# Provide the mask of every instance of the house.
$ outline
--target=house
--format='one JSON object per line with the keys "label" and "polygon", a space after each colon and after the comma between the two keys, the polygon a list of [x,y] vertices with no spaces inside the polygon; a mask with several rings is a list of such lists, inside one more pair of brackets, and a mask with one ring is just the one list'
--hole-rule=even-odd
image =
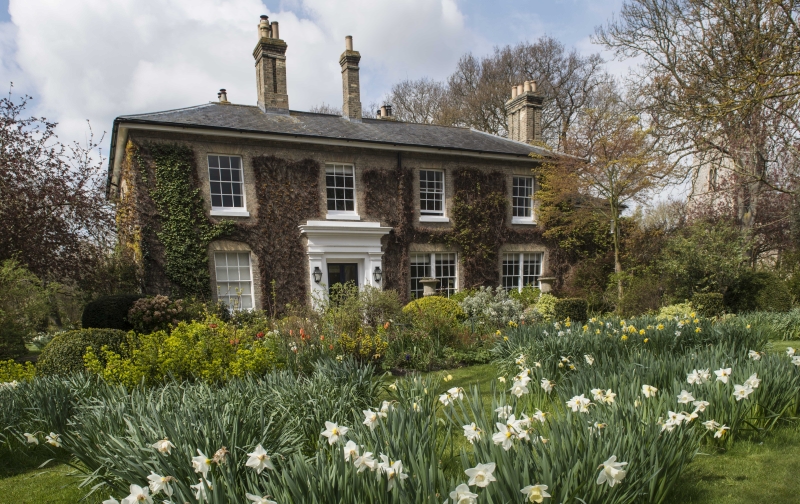
{"label": "house", "polygon": [[551,253],[536,222],[535,201],[536,182],[533,171],[551,153],[530,144],[540,137],[541,98],[533,81],[513,87],[507,106],[510,139],[466,128],[404,123],[393,118],[388,104],[373,117],[362,114],[359,80],[359,56],[349,36],[339,62],[342,70],[343,108],[342,116],[290,110],[287,83],[287,43],[279,37],[279,24],[262,15],[258,28],[259,36],[254,52],[258,105],[231,104],[224,89],[215,101],[188,108],[117,117],[113,125],[107,196],[116,203],[121,248],[137,263],[143,293],[208,296],[244,308],[275,308],[325,295],[327,286],[348,281],[398,291],[404,300],[423,295],[422,278],[435,278],[437,290],[446,296],[462,288],[487,285],[516,289],[549,281]]}

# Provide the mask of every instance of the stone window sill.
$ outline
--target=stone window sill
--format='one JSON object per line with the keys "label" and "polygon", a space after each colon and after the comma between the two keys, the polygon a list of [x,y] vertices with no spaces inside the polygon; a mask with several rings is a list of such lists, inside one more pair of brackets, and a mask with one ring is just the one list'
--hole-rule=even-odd
{"label": "stone window sill", "polygon": [[326,216],[326,220],[341,220],[356,221],[360,221],[360,216],[353,212],[328,212]]}
{"label": "stone window sill", "polygon": [[250,213],[245,210],[239,210],[223,208],[212,208],[210,214],[211,216],[218,217],[249,217]]}
{"label": "stone window sill", "polygon": [[511,222],[512,224],[527,225],[536,225],[536,223],[532,218],[528,217],[512,217],[512,221]]}
{"label": "stone window sill", "polygon": [[419,218],[419,222],[430,222],[445,223],[449,223],[450,219],[444,216],[426,215],[421,215]]}

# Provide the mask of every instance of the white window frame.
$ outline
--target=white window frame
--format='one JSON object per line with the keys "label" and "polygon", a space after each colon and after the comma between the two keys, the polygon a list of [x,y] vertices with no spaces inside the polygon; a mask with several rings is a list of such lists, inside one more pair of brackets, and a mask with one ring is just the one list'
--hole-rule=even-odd
{"label": "white window frame", "polygon": [[[432,169],[420,169],[418,173],[419,221],[422,222],[449,222],[450,220],[446,215],[446,189],[445,174],[444,170]],[[441,176],[441,193],[431,192],[429,194],[441,194],[441,211],[433,213],[423,213],[422,206],[422,173],[425,172],[439,173]],[[429,193],[426,189],[425,193]],[[426,210],[423,212],[431,212]]]}
{"label": "white window frame", "polygon": [[[247,202],[245,192],[243,158],[240,156],[226,154],[208,153],[206,157],[209,181],[209,191],[211,206],[211,216],[232,217],[249,217],[250,215],[247,209]],[[218,158],[220,157],[235,158],[239,160],[240,181],[238,182],[241,186],[241,190],[242,206],[232,206],[234,207],[217,206],[213,205],[214,193],[211,185],[215,182],[222,183],[221,176],[219,181],[212,180],[211,172],[212,168],[209,158],[213,156]],[[222,169],[218,167],[215,169]]]}
{"label": "white window frame", "polygon": [[[512,178],[512,192],[511,196],[512,210],[512,224],[535,224],[535,210],[533,202],[533,198],[535,190],[535,180],[533,176],[513,175]],[[530,180],[530,188],[529,207],[526,209],[530,211],[530,216],[515,216],[514,214],[518,208],[522,210],[526,208],[515,205],[515,199],[514,192],[517,187],[522,187],[515,184],[516,179],[523,179]]]}
{"label": "white window frame", "polygon": [[[232,310],[245,311],[249,311],[255,309],[255,295],[253,277],[253,267],[252,254],[250,251],[232,250],[214,250],[213,254],[215,278],[215,282],[214,286],[217,294],[217,301],[224,303]],[[250,308],[241,308],[241,298],[243,295],[230,294],[230,285],[227,286],[226,294],[222,294],[220,288],[220,283],[230,284],[232,283],[243,284],[248,283],[250,293],[245,295],[250,297]],[[242,267],[239,262],[239,254],[246,254],[248,261],[247,267],[249,272],[249,280],[239,280],[239,271]],[[228,254],[237,255],[237,266],[233,267],[237,270],[237,280],[229,280],[231,267],[228,266]],[[218,266],[217,254],[222,254],[226,255],[225,276],[226,280],[220,280],[220,266]],[[238,296],[240,305],[237,309],[230,303],[230,299]],[[227,298],[227,302],[222,299]]]}
{"label": "white window frame", "polygon": [[[326,203],[326,219],[343,220],[360,220],[358,213],[357,200],[356,171],[353,164],[341,163],[325,163],[325,181]],[[336,169],[337,167],[350,169],[352,173],[353,187],[352,186],[353,198],[353,210],[333,210],[327,209],[328,201],[328,182],[327,184],[328,169]],[[337,189],[334,185],[333,190]]]}
{"label": "white window frame", "polygon": [[[411,264],[414,264],[414,256],[427,256],[428,263],[426,263],[428,275],[420,277],[415,277],[410,275],[410,294],[415,296],[415,291],[413,288],[413,283],[415,279],[428,278],[440,278],[436,273],[436,260],[437,256],[448,255],[452,255],[453,261],[454,275],[441,278],[453,278],[453,283],[452,292],[446,292],[447,297],[459,291],[458,258],[457,252],[411,252]],[[422,289],[416,289],[421,293]],[[440,285],[440,291],[442,290]]]}
{"label": "white window frame", "polygon": [[[541,281],[544,262],[544,252],[506,252],[501,254],[501,260],[500,267],[501,278],[500,286],[508,292],[515,287],[507,288],[505,285],[505,279],[512,276],[505,274],[505,270],[507,257],[514,257],[518,270],[516,274],[516,290],[520,293],[525,286],[524,281],[525,276],[532,276],[536,278],[536,282],[530,285],[535,288],[541,289]],[[525,256],[533,256],[538,255],[538,274],[534,275],[524,275],[525,267]]]}

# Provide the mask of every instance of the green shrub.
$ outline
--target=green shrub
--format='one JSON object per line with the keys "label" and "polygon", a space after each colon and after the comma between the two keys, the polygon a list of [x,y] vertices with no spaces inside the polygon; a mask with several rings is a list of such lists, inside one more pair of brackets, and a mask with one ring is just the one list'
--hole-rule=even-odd
{"label": "green shrub", "polygon": [[537,288],[533,287],[530,285],[525,285],[521,291],[514,290],[510,291],[509,295],[513,299],[520,301],[524,307],[528,307],[535,304],[538,300],[541,295],[541,291]]}
{"label": "green shrub", "polygon": [[25,340],[33,337],[38,329],[43,329],[46,325],[49,311],[48,292],[37,277],[14,260],[6,260],[0,266],[0,359],[17,357],[25,353]]}
{"label": "green shrub", "polygon": [[29,362],[22,364],[17,363],[13,360],[9,360],[5,361],[0,361],[0,384],[8,382],[12,382],[29,381],[33,379],[35,375],[35,368],[33,364]]}
{"label": "green shrub", "polygon": [[431,319],[438,321],[446,321],[451,325],[465,318],[466,314],[456,301],[442,296],[427,296],[422,298],[416,299],[407,304],[402,310],[403,314],[407,315],[415,322]]}
{"label": "green shrub", "polygon": [[565,298],[557,300],[554,307],[554,316],[555,320],[560,321],[566,320],[568,318],[572,321],[577,322],[581,322],[588,319],[587,313],[588,307],[586,300],[578,298]]}
{"label": "green shrub", "polygon": [[513,298],[502,288],[482,287],[459,303],[469,321],[484,328],[494,329],[505,326],[511,323],[519,323],[524,307],[521,301]]}
{"label": "green shrub", "polygon": [[710,318],[717,317],[723,314],[725,309],[722,293],[694,293],[691,303],[698,313],[704,317]]}
{"label": "green shrub", "polygon": [[690,314],[695,313],[694,308],[688,300],[683,303],[670,305],[661,308],[657,316],[657,319],[662,320],[673,320],[677,318],[681,319],[688,318],[693,318]]}
{"label": "green shrub", "polygon": [[128,313],[136,301],[143,297],[135,294],[119,294],[110,296],[101,297],[87,304],[83,311],[82,320],[82,328],[116,329],[126,331],[133,329],[133,325],[128,320]]}
{"label": "green shrub", "polygon": [[539,315],[543,321],[548,322],[554,320],[555,316],[555,306],[558,299],[550,293],[545,293],[540,296],[535,306],[535,310]]}
{"label": "green shrub", "polygon": [[739,275],[733,283],[726,291],[724,295],[725,306],[732,312],[737,313],[755,311],[762,311],[785,312],[791,309],[792,301],[791,293],[785,282],[776,275],[770,272],[764,271],[753,272],[748,270]]}
{"label": "green shrub", "polygon": [[148,333],[160,330],[165,330],[172,326],[177,326],[179,322],[191,320],[193,314],[187,309],[186,304],[182,299],[172,300],[166,296],[159,295],[136,300],[128,312],[127,320],[138,333]]}
{"label": "green shrub", "polygon": [[112,329],[80,329],[66,332],[58,335],[43,349],[37,364],[37,371],[43,375],[57,375],[62,376],[85,371],[84,356],[88,346],[96,353],[100,353],[102,348],[106,347],[116,352],[120,351],[121,347],[127,340],[127,334],[123,331]]}

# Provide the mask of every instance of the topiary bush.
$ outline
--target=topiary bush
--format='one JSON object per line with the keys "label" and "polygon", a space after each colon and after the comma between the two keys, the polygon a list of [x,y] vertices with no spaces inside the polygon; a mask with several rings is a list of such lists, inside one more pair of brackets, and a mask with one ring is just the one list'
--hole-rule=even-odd
{"label": "topiary bush", "polygon": [[711,318],[720,316],[725,312],[724,298],[721,293],[695,293],[692,298],[691,305],[695,308],[698,313],[704,317]]}
{"label": "topiary bush", "polygon": [[138,333],[149,333],[161,330],[166,330],[172,326],[177,326],[179,322],[192,320],[193,316],[199,316],[200,314],[187,309],[187,305],[183,299],[171,300],[168,296],[159,295],[139,299],[134,302],[127,315],[127,320]]}
{"label": "topiary bush", "polygon": [[579,322],[586,321],[588,318],[587,314],[588,310],[588,304],[585,299],[577,298],[564,298],[562,299],[557,299],[554,306],[554,316],[555,320],[560,321],[566,320],[568,318],[572,321]]}
{"label": "topiary bush", "polygon": [[122,345],[128,341],[126,332],[114,329],[95,329],[91,328],[69,331],[58,335],[43,349],[37,364],[37,370],[39,374],[64,376],[85,371],[84,358],[87,347],[91,347],[95,354],[102,354],[101,350],[104,346],[115,352],[120,352]]}
{"label": "topiary bush", "polygon": [[541,321],[548,322],[554,320],[555,316],[555,305],[558,299],[553,294],[545,293],[540,296],[535,306],[535,311],[541,319]]}
{"label": "topiary bush", "polygon": [[438,319],[444,319],[452,321],[454,323],[458,321],[463,320],[466,316],[463,310],[456,301],[440,296],[427,296],[412,301],[403,307],[402,311],[404,315],[408,316],[415,320],[432,316]]}
{"label": "topiary bush", "polygon": [[774,274],[766,271],[753,272],[748,270],[739,275],[733,283],[726,291],[724,295],[724,303],[727,309],[735,313],[758,311],[784,312],[790,310],[792,305],[792,295],[787,285],[781,278]]}
{"label": "topiary bush", "polygon": [[101,297],[87,304],[83,311],[82,320],[82,328],[116,329],[124,331],[128,331],[133,329],[133,325],[128,321],[128,313],[136,301],[142,298],[142,295],[132,294],[120,294]]}

